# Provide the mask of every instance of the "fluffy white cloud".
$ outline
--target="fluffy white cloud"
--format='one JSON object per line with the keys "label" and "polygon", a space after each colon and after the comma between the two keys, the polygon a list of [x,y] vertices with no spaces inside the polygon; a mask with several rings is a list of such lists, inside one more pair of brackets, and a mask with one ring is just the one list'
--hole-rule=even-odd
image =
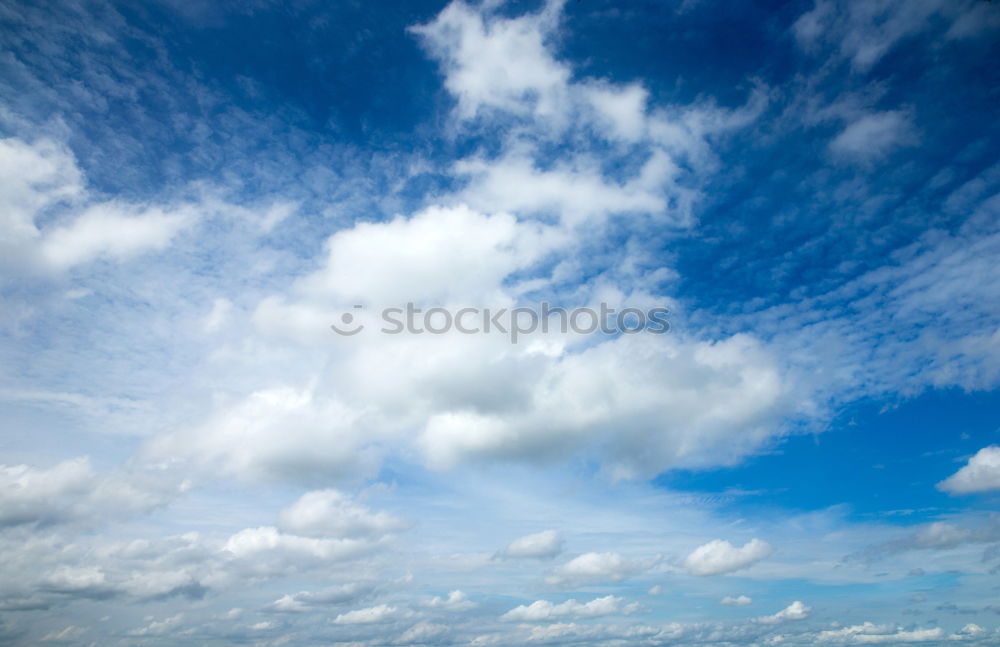
{"label": "fluffy white cloud", "polygon": [[[31,143],[15,138],[0,139],[0,199],[5,206],[0,222],[4,230],[0,245],[5,260],[18,261],[21,271],[30,267],[59,271],[101,258],[124,260],[143,252],[164,249],[180,231],[195,222],[199,214],[192,205],[183,205],[175,208],[110,201],[89,203],[82,175],[72,154],[65,148],[49,140],[41,140]],[[44,209],[63,206],[59,216],[40,228],[35,221]]]}
{"label": "fluffy white cloud", "polygon": [[[555,59],[548,44],[556,35],[564,2],[557,0],[546,2],[539,11],[510,18],[487,3],[475,9],[462,2],[453,2],[432,21],[415,29],[445,74],[445,86],[458,101],[457,116],[461,119],[515,119],[520,127],[505,139],[503,152],[490,158],[476,156],[457,163],[455,171],[471,180],[459,198],[484,211],[510,210],[518,215],[536,213],[557,214],[564,224],[592,226],[608,214],[639,213],[666,219],[673,225],[687,226],[693,221],[692,204],[699,194],[692,172],[707,168],[713,160],[707,144],[709,138],[752,121],[761,112],[767,95],[756,91],[746,107],[730,111],[705,103],[689,109],[665,109],[649,106],[649,92],[639,83],[616,85],[604,79],[574,80],[567,65]],[[607,149],[589,155],[579,139],[574,153],[553,164],[538,152],[535,139],[547,140],[575,131],[585,131],[589,140],[610,142],[631,166],[636,154],[632,144],[644,144],[645,163],[628,178],[608,178],[602,168],[607,162]]]}
{"label": "fluffy white cloud", "polygon": [[37,212],[58,201],[72,199],[83,191],[81,174],[72,155],[67,149],[52,141],[44,139],[29,143],[17,138],[5,138],[0,140],[0,195],[4,206],[1,217],[4,233],[4,252],[15,252],[14,243],[28,241],[39,237],[39,232],[34,221]]}
{"label": "fluffy white cloud", "polygon": [[259,560],[276,557],[287,558],[291,561],[296,561],[300,558],[308,560],[342,560],[358,556],[371,551],[374,547],[372,543],[365,540],[349,538],[339,539],[303,537],[282,533],[275,527],[262,526],[244,529],[233,535],[227,540],[223,549],[237,559],[252,560]]}
{"label": "fluffy white cloud", "polygon": [[747,454],[775,432],[774,415],[788,404],[781,374],[765,350],[755,340],[742,335],[715,343],[685,343],[671,335],[634,335],[599,344],[577,353],[566,353],[554,361],[537,362],[534,373],[523,377],[523,385],[536,394],[525,407],[509,412],[490,412],[456,408],[431,415],[418,442],[432,465],[447,467],[464,458],[492,458],[542,460],[600,446],[607,472],[616,479],[655,474],[670,465],[727,464]]}
{"label": "fluffy white cloud", "polygon": [[326,489],[306,493],[292,505],[280,512],[279,525],[283,530],[299,535],[311,537],[380,537],[392,532],[404,529],[408,526],[404,521],[382,511],[372,512],[369,508],[354,501],[346,495],[336,490]]}
{"label": "fluffy white cloud", "polygon": [[507,612],[501,616],[501,620],[524,622],[538,622],[561,618],[592,618],[611,615],[629,615],[639,609],[639,603],[625,603],[624,599],[610,595],[601,598],[597,598],[586,603],[581,603],[574,599],[556,604],[546,600],[538,600],[527,606],[521,605]]}
{"label": "fluffy white cloud", "polygon": [[295,292],[316,300],[331,299],[347,305],[358,303],[401,306],[408,302],[432,302],[436,305],[458,302],[467,305],[497,298],[500,285],[508,275],[538,261],[555,243],[554,234],[545,226],[522,222],[503,212],[503,206],[493,205],[489,216],[460,205],[453,207],[429,207],[408,218],[400,217],[381,223],[361,223],[332,235],[326,242],[327,254],[323,268],[301,279],[293,288]]}
{"label": "fluffy white cloud", "polygon": [[554,530],[547,530],[540,532],[520,537],[510,542],[503,550],[499,551],[498,556],[511,559],[528,558],[550,559],[558,555],[562,550],[563,540],[560,534]]}
{"label": "fluffy white cloud", "polygon": [[118,471],[107,474],[95,473],[87,456],[61,462],[47,469],[39,469],[26,465],[0,466],[0,526],[40,523],[58,523],[72,521],[96,522],[116,517],[124,517],[162,505],[179,494],[185,486],[172,481],[169,476],[155,471],[143,472]]}
{"label": "fluffy white cloud", "polygon": [[545,43],[557,21],[562,2],[549,2],[541,12],[510,19],[475,10],[462,2],[452,2],[431,22],[413,29],[424,41],[432,55],[439,60],[446,74],[445,87],[459,100],[459,114],[465,118],[475,117],[482,109],[500,109],[509,112],[556,116],[563,106],[565,88],[571,72],[551,57]]}
{"label": "fluffy white cloud", "polygon": [[453,590],[448,593],[447,597],[436,596],[426,601],[424,606],[434,609],[441,609],[449,611],[465,611],[479,606],[470,600],[466,594],[460,590]]}
{"label": "fluffy white cloud", "polygon": [[384,604],[381,604],[376,606],[354,610],[341,614],[337,615],[333,622],[337,624],[375,624],[384,622],[395,619],[406,614],[396,607]]}
{"label": "fluffy white cloud", "polygon": [[811,613],[812,609],[806,606],[800,601],[796,600],[787,607],[771,615],[755,618],[754,622],[759,624],[770,625],[782,623],[788,621],[802,620],[808,618]]}
{"label": "fluffy white cloud", "polygon": [[955,494],[964,494],[988,491],[1000,489],[1000,446],[989,446],[980,450],[960,469],[952,476],[938,484],[938,488],[947,492]]}
{"label": "fluffy white cloud", "polygon": [[50,267],[60,270],[101,258],[120,260],[132,257],[142,252],[164,249],[181,229],[194,222],[197,214],[189,207],[168,211],[156,207],[145,208],[119,203],[107,203],[89,207],[68,224],[54,227],[47,231],[40,248],[41,256]]}
{"label": "fluffy white cloud", "polygon": [[180,429],[153,439],[144,452],[153,460],[188,458],[209,468],[220,468],[223,472],[251,478],[268,479],[278,478],[316,480],[320,474],[327,480],[364,470],[366,466],[363,430],[352,424],[359,415],[336,400],[315,397],[313,388],[298,390],[288,387],[279,387],[255,392],[228,406],[220,407],[210,418],[198,425]]}
{"label": "fluffy white cloud", "polygon": [[[539,169],[529,157],[515,152],[499,160],[467,159],[455,164],[455,172],[470,179],[469,186],[461,192],[460,198],[476,208],[509,211],[521,214],[557,213],[565,224],[593,226],[605,215],[621,213],[661,214],[667,210],[668,198],[663,193],[663,185],[676,177],[679,171],[675,163],[664,152],[651,156],[635,176],[623,182],[606,179],[601,172],[599,158],[581,157],[545,170]],[[678,189],[680,207],[674,217],[679,224],[684,222],[694,194]]]}
{"label": "fluffy white cloud", "polygon": [[743,546],[738,548],[726,541],[717,539],[709,542],[695,549],[684,561],[684,565],[692,574],[704,576],[722,574],[736,571],[746,568],[770,555],[772,548],[767,542],[754,538]]}
{"label": "fluffy white cloud", "polygon": [[301,591],[294,594],[287,594],[272,603],[268,608],[281,612],[304,612],[328,605],[344,604],[356,601],[374,592],[374,586],[367,583],[349,583],[319,591]]}
{"label": "fluffy white cloud", "polygon": [[578,556],[570,561],[555,568],[546,579],[548,583],[558,586],[568,586],[602,582],[620,582],[624,580],[647,570],[660,561],[659,557],[643,560],[628,559],[617,553],[611,552],[602,553],[590,552]]}
{"label": "fluffy white cloud", "polygon": [[583,94],[598,115],[598,120],[604,121],[620,138],[630,141],[637,141],[646,134],[646,106],[648,98],[648,91],[638,83],[619,88],[596,82],[582,89]]}
{"label": "fluffy white cloud", "polygon": [[[553,461],[576,455],[598,455],[611,478],[647,477],[671,466],[730,465],[783,430],[781,420],[804,399],[794,399],[778,359],[758,340],[742,334],[715,341],[699,341],[676,335],[628,335],[585,345],[581,335],[535,333],[513,344],[497,335],[384,335],[374,326],[353,338],[338,340],[328,327],[340,315],[321,296],[337,301],[348,294],[331,292],[333,285],[349,284],[346,270],[330,270],[335,259],[354,258],[375,299],[407,299],[400,287],[426,263],[433,275],[414,288],[420,298],[457,298],[464,294],[475,303],[491,294],[505,307],[513,300],[506,280],[549,248],[544,234],[518,234],[521,224],[514,219],[482,216],[467,209],[429,209],[413,218],[433,220],[427,231],[459,231],[461,239],[492,241],[482,246],[472,242],[476,258],[449,255],[439,236],[422,237],[425,226],[406,219],[356,227],[333,236],[347,246],[318,271],[296,282],[296,300],[264,299],[254,315],[261,332],[284,331],[310,349],[325,346],[331,361],[303,387],[281,386],[258,390],[240,400],[218,398],[223,404],[206,421],[152,440],[146,454],[158,459],[184,457],[208,467],[251,478],[327,479],[372,473],[386,446],[414,447],[429,465],[445,469],[467,460]],[[397,248],[404,261],[378,268],[367,254]],[[647,295],[638,295],[643,303],[656,302]],[[453,291],[451,277],[460,277]],[[407,254],[420,257],[409,264]]]}

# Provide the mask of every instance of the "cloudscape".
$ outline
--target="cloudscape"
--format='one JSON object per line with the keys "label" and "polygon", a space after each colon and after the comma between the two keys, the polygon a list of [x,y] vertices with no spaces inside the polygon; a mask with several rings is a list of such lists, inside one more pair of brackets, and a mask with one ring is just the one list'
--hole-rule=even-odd
{"label": "cloudscape", "polygon": [[675,645],[1000,645],[1000,1],[985,0],[638,0],[419,0],[414,2],[6,0],[0,11],[0,644],[124,646]]}

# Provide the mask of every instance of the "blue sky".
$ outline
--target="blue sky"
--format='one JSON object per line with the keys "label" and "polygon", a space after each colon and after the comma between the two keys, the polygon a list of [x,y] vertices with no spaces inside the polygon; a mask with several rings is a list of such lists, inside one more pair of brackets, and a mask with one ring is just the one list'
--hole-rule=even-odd
{"label": "blue sky", "polygon": [[[1000,67],[1000,6],[984,0],[610,3],[597,0],[375,3],[157,1],[126,4],[100,1],[0,6],[0,639],[10,645],[795,645],[1000,643],[996,577],[1000,562]],[[669,308],[669,334],[527,333],[514,343],[504,334],[381,335],[377,313],[410,302],[424,308]],[[332,332],[345,312],[365,328],[354,337]]]}

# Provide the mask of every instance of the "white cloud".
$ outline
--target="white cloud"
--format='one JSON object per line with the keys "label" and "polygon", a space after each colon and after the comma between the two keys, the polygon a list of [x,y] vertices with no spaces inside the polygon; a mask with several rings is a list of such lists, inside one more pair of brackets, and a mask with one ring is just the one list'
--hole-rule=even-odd
{"label": "white cloud", "polygon": [[408,218],[399,217],[384,223],[360,223],[332,235],[326,242],[327,253],[323,267],[315,273],[301,279],[292,289],[312,299],[334,299],[348,306],[357,303],[401,306],[408,302],[433,302],[438,305],[460,301],[467,305],[495,298],[505,277],[538,261],[549,250],[551,235],[545,227],[519,221],[495,204],[491,209],[496,215],[486,215],[461,205],[453,207],[429,207]]}
{"label": "white cloud", "polygon": [[141,636],[162,635],[168,632],[174,632],[176,628],[183,621],[184,615],[179,613],[173,616],[165,618],[162,620],[154,620],[144,627],[138,629],[130,632],[130,635],[137,636]]}
{"label": "white cloud", "polygon": [[646,121],[646,105],[648,98],[648,93],[645,88],[638,84],[633,84],[622,88],[610,87],[604,84],[593,84],[584,88],[583,93],[598,114],[598,119],[604,121],[621,138],[630,141],[636,141],[645,135]]}
{"label": "white cloud", "polygon": [[343,560],[358,556],[372,551],[376,544],[368,540],[349,538],[337,539],[305,537],[282,533],[275,527],[262,526],[242,530],[228,538],[223,549],[235,559],[250,560],[258,560],[258,564],[265,559],[283,558],[292,563],[301,560]]}
{"label": "white cloud", "polygon": [[924,629],[907,630],[889,625],[876,625],[870,622],[866,622],[860,625],[855,625],[833,630],[827,630],[819,633],[816,638],[819,642],[828,642],[854,644],[896,644],[917,642],[940,641],[946,637],[944,631],[939,627]]}
{"label": "white cloud", "polygon": [[796,600],[787,607],[771,615],[758,617],[754,619],[754,623],[769,625],[777,624],[790,621],[802,620],[808,618],[811,613],[812,609],[806,606],[800,601]]}
{"label": "white cloud", "polygon": [[649,569],[659,561],[659,557],[645,560],[634,560],[625,558],[618,553],[610,552],[602,553],[590,552],[578,556],[570,561],[555,568],[546,579],[548,583],[559,586],[568,586],[604,582],[619,582]]}
{"label": "white cloud", "polygon": [[556,604],[546,600],[538,600],[527,606],[521,605],[507,612],[501,616],[501,620],[524,622],[540,622],[560,618],[592,618],[613,615],[628,615],[635,612],[639,609],[639,603],[625,603],[624,599],[610,595],[601,598],[597,598],[586,603],[581,603],[574,599]]}
{"label": "white cloud", "polygon": [[371,584],[363,583],[349,583],[319,591],[303,591],[293,594],[287,594],[270,604],[268,608],[281,612],[301,612],[313,610],[319,607],[349,603],[371,594],[374,588]]}
{"label": "white cloud", "polygon": [[60,201],[74,199],[83,191],[81,174],[71,153],[65,148],[50,140],[39,140],[30,144],[18,138],[0,138],[0,201],[5,206],[0,215],[0,223],[4,232],[0,242],[0,255],[5,261],[25,260],[26,247],[36,244],[41,235],[35,223],[35,217],[41,210]]}
{"label": "white cloud", "polygon": [[938,484],[938,488],[953,494],[964,494],[996,490],[1000,489],[1000,446],[988,446],[978,451],[974,456],[969,459],[968,463],[951,476]]}
{"label": "white cloud", "polygon": [[[821,44],[829,44],[836,50],[837,55],[850,60],[854,70],[867,71],[886,55],[896,44],[905,38],[933,28],[942,23],[950,26],[947,37],[954,38],[974,36],[998,24],[995,19],[991,19],[973,3],[938,0],[926,0],[919,2],[905,2],[890,0],[863,2],[848,0],[817,0],[813,9],[801,16],[793,25],[793,32],[800,47],[807,51],[818,52]],[[969,22],[977,18],[982,22],[973,28]]]}
{"label": "white cloud", "polygon": [[401,634],[397,642],[401,644],[430,644],[447,633],[449,629],[446,625],[434,623],[426,621],[421,621],[411,627]]}
{"label": "white cloud", "polygon": [[383,604],[371,607],[353,610],[336,616],[333,623],[340,624],[371,624],[382,623],[396,618],[404,614],[396,607]]}
{"label": "white cloud", "polygon": [[453,590],[445,597],[436,596],[426,601],[424,606],[435,609],[441,609],[449,611],[465,611],[479,606],[470,600],[466,594],[460,590]]}
{"label": "white cloud", "polygon": [[549,2],[541,12],[508,19],[474,10],[463,2],[451,2],[432,22],[412,29],[422,38],[432,56],[439,61],[446,74],[445,86],[459,101],[459,115],[466,119],[474,117],[484,109],[499,109],[510,112],[554,116],[560,114],[564,99],[563,94],[570,74],[568,69],[551,57],[545,43],[555,26],[562,2]]}
{"label": "white cloud", "polygon": [[752,604],[752,598],[745,595],[740,595],[735,597],[731,596],[725,596],[720,600],[720,604],[727,606],[746,606]]}
{"label": "white cloud", "polygon": [[272,621],[259,621],[261,622],[253,623],[247,627],[252,631],[267,631],[273,629],[277,627],[276,623]]}
{"label": "white cloud", "polygon": [[366,469],[363,431],[352,424],[359,415],[337,401],[316,397],[310,388],[299,390],[287,386],[253,392],[241,400],[221,408],[199,425],[180,429],[153,439],[144,451],[152,459],[187,457],[210,469],[220,468],[223,472],[256,479],[297,478],[313,479],[322,474],[327,480]]}
{"label": "white cloud", "polygon": [[[0,244],[5,259],[18,262],[19,269],[23,271],[32,267],[58,271],[99,259],[125,260],[144,252],[164,249],[180,230],[194,223],[199,215],[193,206],[185,205],[176,208],[114,201],[89,202],[81,173],[72,154],[65,148],[49,140],[39,140],[31,143],[15,138],[0,139],[0,200],[6,205],[1,220],[5,232]],[[43,211],[61,205],[57,218],[48,218],[45,226],[40,229],[36,221]]]}
{"label": "white cloud", "polygon": [[887,111],[862,115],[850,123],[830,142],[830,150],[837,155],[867,161],[883,157],[901,146],[915,143],[916,139],[908,116],[900,111]]}
{"label": "white cloud", "polygon": [[292,505],[281,512],[279,518],[279,527],[291,533],[309,537],[379,537],[408,527],[404,521],[382,511],[373,512],[366,506],[357,503],[346,495],[336,490],[327,489],[309,492],[303,495]]}
{"label": "white cloud", "polygon": [[515,559],[524,558],[550,559],[562,552],[563,539],[556,530],[546,530],[541,532],[524,536],[514,540],[498,553],[498,556]]}
{"label": "white cloud", "polygon": [[59,463],[48,469],[40,469],[26,465],[0,466],[0,526],[40,523],[59,523],[72,521],[95,522],[147,511],[164,504],[181,492],[182,487],[172,481],[169,475],[155,472],[130,472],[120,471],[102,475],[94,471],[88,457],[80,457]]}
{"label": "white cloud", "polygon": [[[658,215],[667,213],[669,202],[663,191],[664,184],[675,178],[680,171],[670,157],[662,153],[651,155],[635,176],[623,182],[605,179],[600,168],[601,159],[579,156],[568,163],[561,163],[545,170],[539,169],[529,157],[513,152],[501,159],[465,159],[455,165],[455,173],[469,178],[469,186],[460,193],[460,199],[479,209],[501,210],[521,214],[556,213],[565,224],[592,226],[607,214],[634,213]],[[693,194],[678,188],[679,208],[672,215],[676,224],[685,224]]]}
{"label": "white cloud", "polygon": [[536,369],[522,378],[522,386],[537,395],[518,410],[504,413],[455,408],[431,415],[418,442],[431,465],[447,467],[463,459],[488,458],[541,460],[573,454],[594,446],[601,448],[605,470],[615,479],[655,474],[669,466],[731,463],[752,450],[775,432],[774,416],[786,406],[783,379],[768,354],[755,340],[742,335],[714,343],[685,343],[673,335],[635,335],[598,344],[578,353],[561,355],[556,361],[535,361]]}
{"label": "white cloud", "polygon": [[754,538],[739,549],[727,541],[717,539],[709,542],[695,549],[684,561],[684,565],[692,574],[704,576],[728,573],[746,568],[770,555],[773,549],[767,542]]}
{"label": "white cloud", "polygon": [[231,317],[233,309],[233,303],[228,299],[220,297],[213,300],[212,309],[205,318],[203,324],[203,330],[207,333],[213,333],[219,331]]}
{"label": "white cloud", "polygon": [[50,266],[58,270],[62,270],[101,258],[124,260],[143,252],[165,249],[177,233],[195,220],[195,213],[189,208],[166,210],[157,207],[145,208],[116,203],[107,203],[89,207],[68,224],[48,229],[40,247],[41,258]]}

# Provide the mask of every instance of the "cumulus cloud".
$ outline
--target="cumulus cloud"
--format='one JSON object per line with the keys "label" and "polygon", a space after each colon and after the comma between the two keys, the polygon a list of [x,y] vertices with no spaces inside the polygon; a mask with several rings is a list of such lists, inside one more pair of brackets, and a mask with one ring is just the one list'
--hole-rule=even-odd
{"label": "cumulus cloud", "polygon": [[475,602],[471,601],[465,593],[460,590],[453,590],[445,597],[436,596],[426,601],[424,606],[434,609],[440,609],[448,611],[465,611],[474,608],[478,606]]}
{"label": "cumulus cloud", "polygon": [[628,559],[617,553],[611,552],[601,553],[591,552],[580,555],[566,563],[556,567],[546,579],[548,583],[559,586],[569,586],[590,583],[609,582],[620,582],[624,580],[647,570],[659,562],[660,557],[644,560],[638,560]]}
{"label": "cumulus cloud", "polygon": [[476,10],[462,2],[451,2],[431,23],[412,28],[424,41],[432,55],[439,60],[446,73],[445,86],[459,100],[459,114],[465,118],[473,118],[483,109],[500,109],[512,112],[533,112],[545,116],[555,115],[562,106],[562,94],[571,72],[551,57],[545,42],[556,25],[562,2],[548,2],[541,12],[510,19]]}
{"label": "cumulus cloud", "polygon": [[300,279],[293,287],[294,292],[312,299],[334,299],[346,305],[365,303],[400,306],[408,302],[433,302],[437,305],[462,301],[464,306],[498,296],[498,289],[507,276],[540,260],[560,239],[546,226],[520,221],[497,205],[491,205],[491,216],[462,205],[452,207],[431,206],[408,218],[400,217],[381,223],[360,223],[332,235],[326,242],[327,255],[321,269]]}
{"label": "cumulus cloud", "polygon": [[692,574],[704,576],[728,573],[746,568],[770,555],[772,551],[771,546],[766,542],[755,538],[738,549],[727,541],[717,539],[709,542],[695,549],[684,561],[684,565]]}
{"label": "cumulus cloud", "polygon": [[445,468],[464,459],[488,458],[541,460],[573,454],[590,447],[601,447],[607,473],[616,479],[653,475],[669,466],[727,464],[752,451],[775,431],[771,418],[787,405],[781,373],[757,341],[742,335],[714,343],[702,342],[689,344],[668,335],[623,336],[539,365],[536,374],[527,377],[535,396],[526,407],[510,412],[490,412],[456,408],[431,415],[418,441],[430,464]]}
{"label": "cumulus cloud", "polygon": [[185,486],[172,481],[169,475],[156,472],[133,472],[119,471],[106,474],[95,473],[88,457],[78,457],[57,464],[48,469],[31,467],[27,465],[0,466],[0,527],[27,524],[48,524],[75,521],[95,521],[125,517],[163,505],[180,493]]}
{"label": "cumulus cloud", "polygon": [[996,490],[1000,489],[1000,446],[989,446],[980,450],[956,473],[938,484],[939,489],[954,494],[964,494]]}
{"label": "cumulus cloud", "polygon": [[368,583],[349,583],[318,591],[301,591],[294,594],[286,594],[269,605],[268,609],[280,612],[303,612],[329,605],[337,605],[351,603],[371,594],[374,590],[374,586]]}
{"label": "cumulus cloud", "polygon": [[252,479],[330,480],[363,471],[370,465],[370,456],[366,456],[363,430],[351,424],[359,417],[356,412],[336,400],[317,398],[312,388],[277,387],[253,392],[238,401],[220,408],[204,422],[153,438],[144,453],[153,460],[187,458],[207,468]]}
{"label": "cumulus cloud", "polygon": [[371,607],[358,609],[337,615],[333,621],[336,624],[376,624],[386,622],[397,618],[406,615],[403,611],[396,607],[384,604]]}
{"label": "cumulus cloud", "polygon": [[[464,121],[507,112],[529,121],[533,132],[548,133],[551,109],[623,145],[623,158],[636,158],[630,144],[641,141],[648,150],[631,174],[608,173],[607,150],[542,160],[532,138],[511,138],[494,157],[477,151],[450,169],[468,182],[441,203],[381,222],[359,222],[330,234],[315,268],[290,280],[288,292],[263,297],[253,309],[254,331],[269,343],[278,339],[330,354],[327,368],[295,380],[277,380],[220,400],[215,410],[199,422],[152,440],[146,453],[155,460],[188,459],[206,469],[252,479],[305,481],[312,487],[373,475],[388,448],[415,454],[434,469],[448,469],[469,461],[553,462],[581,456],[598,462],[611,479],[644,478],[674,466],[693,467],[734,463],[785,430],[782,422],[806,398],[794,398],[782,363],[762,341],[745,334],[716,338],[640,335],[597,340],[570,335],[537,336],[516,347],[491,339],[452,336],[447,339],[352,338],[353,345],[332,347],[330,328],[346,311],[367,325],[374,304],[397,306],[409,301],[442,305],[510,307],[532,290],[561,290],[561,277],[589,236],[600,238],[605,215],[634,212],[687,224],[698,182],[686,175],[709,164],[711,138],[751,123],[767,104],[767,92],[756,90],[745,108],[723,109],[704,103],[691,108],[654,106],[642,84],[617,85],[605,79],[576,80],[550,52],[549,41],[558,24],[561,3],[548,3],[539,12],[512,17],[488,4],[476,8],[457,1],[415,32],[444,70],[446,87],[459,101],[458,113]],[[597,286],[583,285],[568,299],[589,298]],[[637,290],[632,296],[651,305],[657,298]],[[266,343],[256,336],[250,346]]]}
{"label": "cumulus cloud", "polygon": [[[375,333],[334,350],[338,368],[313,375],[306,386],[273,386],[224,403],[203,422],[160,436],[148,444],[147,454],[156,459],[185,457],[207,468],[254,479],[333,480],[372,474],[386,446],[413,445],[429,466],[444,470],[466,461],[487,460],[545,462],[581,455],[597,456],[611,479],[627,479],[653,475],[669,467],[732,464],[782,431],[781,419],[798,407],[779,360],[758,340],[744,333],[716,340],[689,339],[678,335],[626,335],[583,346],[575,335],[535,335],[516,345],[492,335],[392,336]],[[416,296],[480,300],[493,293],[506,306],[514,297],[504,280],[547,247],[534,233],[519,235],[520,221],[508,218],[495,220],[464,209],[437,209],[414,217],[437,219],[426,231],[454,231],[475,252],[467,261],[447,251],[455,241],[444,234],[422,238],[423,225],[412,231],[406,220],[355,227],[337,235],[358,251],[356,272],[372,288],[372,298],[404,298],[400,286],[422,270],[437,273],[420,280],[421,286],[448,286],[454,276],[476,282],[474,287],[439,292],[416,286]],[[345,299],[329,291],[333,285],[356,285],[329,263],[344,263],[353,253],[331,255],[326,266],[298,281],[294,299],[264,298],[253,316],[262,333],[281,331],[310,347],[331,342],[330,322],[340,315],[320,298]],[[400,261],[380,267],[364,265],[387,239],[400,250]],[[418,256],[410,268],[407,257]]]}
{"label": "cumulus cloud", "polygon": [[356,502],[346,495],[336,490],[326,489],[306,493],[291,506],[281,511],[279,518],[279,527],[291,533],[309,537],[380,537],[407,527],[406,522],[383,511],[373,512],[367,507]]}
{"label": "cumulus cloud", "polygon": [[628,615],[635,612],[639,609],[639,603],[625,603],[624,599],[610,595],[601,598],[597,598],[586,603],[581,603],[574,599],[556,604],[546,600],[538,600],[527,606],[521,605],[507,612],[501,616],[501,620],[524,622],[540,622],[560,618],[592,618],[611,615]]}
{"label": "cumulus cloud", "polygon": [[[567,225],[593,224],[595,220],[611,214],[629,213],[660,214],[667,209],[668,199],[663,194],[663,184],[677,176],[678,168],[665,154],[651,155],[636,176],[622,183],[603,178],[600,159],[583,157],[542,170],[527,156],[514,152],[499,160],[466,159],[456,164],[454,172],[469,179],[470,184],[460,195],[461,199],[480,209],[496,209],[527,214],[558,213]],[[694,197],[687,192],[678,190],[681,204],[687,207]]]}
{"label": "cumulus cloud", "polygon": [[806,606],[800,601],[796,600],[787,607],[771,615],[763,616],[754,619],[755,623],[767,625],[772,625],[782,623],[788,621],[802,620],[808,618],[811,613],[812,609]]}
{"label": "cumulus cloud", "polygon": [[246,560],[255,560],[255,566],[260,564],[266,559],[282,559],[281,567],[290,567],[297,562],[341,560],[359,556],[372,551],[378,545],[368,540],[353,538],[322,538],[304,537],[280,532],[276,527],[262,526],[242,530],[228,538],[223,549],[235,559]]}
{"label": "cumulus cloud", "polygon": [[[179,232],[196,221],[198,214],[192,205],[172,207],[126,203],[121,201],[94,201],[89,199],[81,172],[68,149],[50,140],[42,139],[30,143],[17,138],[0,139],[0,169],[4,178],[0,185],[0,199],[7,205],[1,218],[5,231],[0,247],[7,259],[19,261],[21,270],[31,266],[45,270],[60,271],[101,258],[118,261],[128,259],[144,252],[164,249]],[[37,221],[43,210],[60,206],[60,216],[54,220],[47,217],[45,226],[39,227]]]}
{"label": "cumulus cloud", "polygon": [[707,139],[752,121],[762,110],[766,94],[754,93],[746,106],[728,111],[709,104],[670,110],[649,105],[647,89],[638,83],[618,85],[604,79],[574,79],[570,67],[554,57],[550,43],[556,37],[564,2],[546,2],[537,12],[511,17],[487,4],[476,8],[455,1],[427,24],[414,28],[430,55],[440,63],[447,89],[457,100],[456,116],[462,121],[514,119],[521,127],[527,125],[538,139],[556,138],[573,128],[586,130],[591,138],[623,146],[622,156],[635,155],[628,145],[642,143],[650,148],[647,161],[629,180],[610,180],[600,167],[606,161],[607,149],[591,156],[577,144],[573,155],[545,169],[534,161],[541,156],[527,137],[511,137],[498,158],[471,157],[456,164],[455,172],[471,177],[470,185],[459,198],[487,211],[510,210],[519,213],[555,213],[568,225],[588,224],[614,213],[643,213],[686,227],[692,220],[692,205],[699,195],[689,172],[710,162]]}
{"label": "cumulus cloud", "polygon": [[503,558],[518,559],[525,558],[550,559],[562,552],[563,540],[560,534],[554,530],[546,530],[541,532],[520,537],[510,542],[505,548],[498,552],[498,556]]}

